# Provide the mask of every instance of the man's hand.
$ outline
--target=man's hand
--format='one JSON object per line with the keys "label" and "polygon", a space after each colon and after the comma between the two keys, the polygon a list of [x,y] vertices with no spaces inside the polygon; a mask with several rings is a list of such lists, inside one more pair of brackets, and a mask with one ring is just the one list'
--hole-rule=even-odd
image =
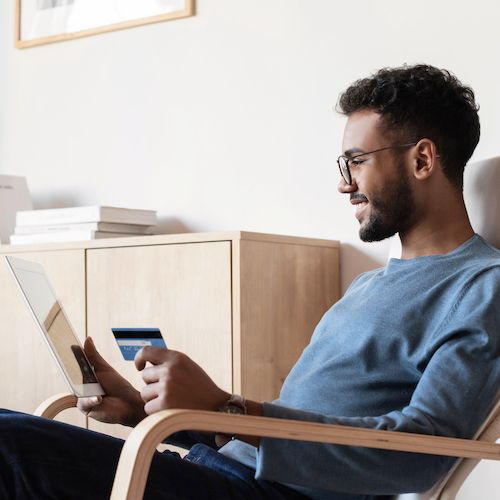
{"label": "man's hand", "polygon": [[[163,348],[152,346],[147,346],[140,350],[135,357],[135,364],[138,370],[142,371],[142,377],[146,385],[140,393],[145,403],[144,410],[148,415],[165,409],[194,409],[216,411],[229,399],[230,394],[217,387],[203,369],[183,353]],[[147,361],[153,365],[146,368]]]}
{"label": "man's hand", "polygon": [[102,422],[111,423],[118,423],[129,426],[134,426],[142,420],[147,415],[144,411],[144,403],[139,392],[125,379],[101,357],[96,349],[92,339],[89,336],[85,341],[84,350],[90,362],[94,368],[97,376],[106,394],[105,396],[99,396],[80,398],[79,397],[77,407],[86,415]]}

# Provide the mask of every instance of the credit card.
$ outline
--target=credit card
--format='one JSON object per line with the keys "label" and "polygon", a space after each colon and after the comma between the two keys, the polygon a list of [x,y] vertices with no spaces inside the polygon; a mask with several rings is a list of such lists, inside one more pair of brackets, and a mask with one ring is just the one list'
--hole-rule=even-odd
{"label": "credit card", "polygon": [[128,361],[133,361],[137,352],[145,346],[150,346],[167,347],[159,329],[157,328],[111,328],[124,359]]}

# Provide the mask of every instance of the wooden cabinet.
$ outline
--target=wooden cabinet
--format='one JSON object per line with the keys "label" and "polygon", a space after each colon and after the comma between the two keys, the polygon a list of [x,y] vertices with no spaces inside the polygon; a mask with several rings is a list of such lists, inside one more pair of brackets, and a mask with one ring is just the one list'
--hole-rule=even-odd
{"label": "wooden cabinet", "polygon": [[[339,242],[237,232],[136,237],[77,243],[15,247],[1,246],[0,252],[43,263],[75,329],[81,337],[92,335],[99,350],[108,361],[139,389],[143,383],[132,362],[124,361],[110,331],[111,327],[159,327],[169,348],[186,352],[226,391],[240,393],[251,399],[272,401],[278,395],[282,382],[308,342],[314,328],[324,313],[339,297]],[[0,406],[30,412],[46,397],[66,389],[5,266],[0,265],[0,336],[3,348],[0,352],[0,375],[3,382],[0,392]],[[107,427],[92,421],[89,427],[110,432]]]}

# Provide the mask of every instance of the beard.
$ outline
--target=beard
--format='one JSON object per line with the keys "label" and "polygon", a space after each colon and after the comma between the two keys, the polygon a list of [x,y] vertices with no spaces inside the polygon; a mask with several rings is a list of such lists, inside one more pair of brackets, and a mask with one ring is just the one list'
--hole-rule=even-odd
{"label": "beard", "polygon": [[394,235],[404,229],[405,225],[413,210],[415,205],[412,191],[404,166],[403,162],[397,166],[398,178],[393,181],[391,185],[385,187],[381,190],[374,192],[370,199],[370,212],[367,220],[363,222],[359,232],[360,239],[365,242],[370,242],[381,241]]}

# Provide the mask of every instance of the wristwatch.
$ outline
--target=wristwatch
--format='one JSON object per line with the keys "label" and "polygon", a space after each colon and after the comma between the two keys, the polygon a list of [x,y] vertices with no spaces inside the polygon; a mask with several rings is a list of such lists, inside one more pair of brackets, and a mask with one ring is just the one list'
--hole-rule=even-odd
{"label": "wristwatch", "polygon": [[[233,394],[230,399],[218,410],[223,413],[234,414],[247,415],[246,399],[239,395]],[[222,447],[230,441],[235,439],[235,436],[229,435],[222,433],[216,433],[215,437],[215,441],[218,447]]]}
{"label": "wristwatch", "polygon": [[232,393],[230,399],[218,410],[223,413],[236,414],[240,414],[247,415],[246,401],[247,400],[243,397]]}

